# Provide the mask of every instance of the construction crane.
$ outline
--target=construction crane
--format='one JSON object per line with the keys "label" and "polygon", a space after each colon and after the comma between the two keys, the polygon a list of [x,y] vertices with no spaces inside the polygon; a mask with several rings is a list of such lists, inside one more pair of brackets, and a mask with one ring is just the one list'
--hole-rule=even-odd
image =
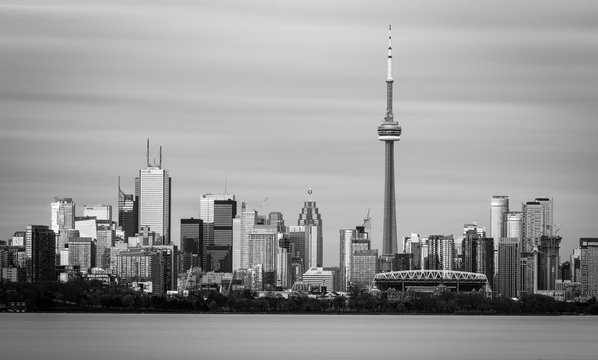
{"label": "construction crane", "polygon": [[369,230],[371,230],[371,219],[372,219],[370,215],[370,210],[368,207],[368,211],[366,216],[364,219],[363,225],[368,231],[368,233],[370,232]]}

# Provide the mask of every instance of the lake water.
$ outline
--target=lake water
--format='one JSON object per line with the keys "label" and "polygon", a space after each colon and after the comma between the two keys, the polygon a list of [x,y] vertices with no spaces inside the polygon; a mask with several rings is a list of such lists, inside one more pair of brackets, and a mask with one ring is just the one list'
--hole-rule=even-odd
{"label": "lake water", "polygon": [[363,359],[367,360],[382,359],[598,359],[598,317],[582,316],[540,317],[388,315],[263,315],[201,314],[197,315],[127,314],[26,314],[0,314],[0,359],[144,359]]}

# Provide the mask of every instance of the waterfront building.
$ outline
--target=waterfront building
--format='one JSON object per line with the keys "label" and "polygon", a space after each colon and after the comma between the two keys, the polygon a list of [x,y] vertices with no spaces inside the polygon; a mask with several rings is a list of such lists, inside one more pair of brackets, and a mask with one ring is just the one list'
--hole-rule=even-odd
{"label": "waterfront building", "polygon": [[310,287],[320,287],[318,288],[326,287],[327,290],[331,290],[335,289],[335,285],[334,281],[335,279],[335,275],[333,270],[327,270],[322,267],[310,267],[303,275],[302,280],[304,283],[309,284]]}
{"label": "waterfront building", "polygon": [[56,253],[56,233],[46,225],[27,225],[25,245],[27,259],[27,281],[32,282],[52,281],[56,279],[55,273]]}
{"label": "waterfront building", "polygon": [[355,249],[353,244],[364,244],[365,250],[369,250],[370,245],[368,232],[366,232],[364,226],[358,226],[354,229],[346,229],[340,230],[340,287],[341,291],[346,291],[350,288],[353,264],[352,257]]}
{"label": "waterfront building", "polygon": [[538,265],[537,269],[538,275],[538,290],[556,290],[555,285],[556,281],[559,276],[559,270],[560,258],[559,254],[561,238],[560,236],[542,236],[539,243],[537,255],[538,257]]}
{"label": "waterfront building", "polygon": [[351,284],[363,288],[372,286],[375,274],[378,273],[378,249],[371,249],[367,250],[355,250],[352,255],[351,278]]}
{"label": "waterfront building", "polygon": [[79,238],[70,240],[68,247],[68,265],[73,266],[79,266],[80,270],[84,272],[88,272],[92,268],[96,266],[96,244],[91,238],[87,237],[79,237]]}
{"label": "waterfront building", "polygon": [[498,254],[498,266],[496,288],[498,295],[510,298],[515,298],[519,296],[520,247],[519,239],[515,238],[504,238],[499,241]]}
{"label": "waterfront building", "polygon": [[581,292],[582,296],[589,297],[598,297],[598,238],[580,238],[580,272]]}

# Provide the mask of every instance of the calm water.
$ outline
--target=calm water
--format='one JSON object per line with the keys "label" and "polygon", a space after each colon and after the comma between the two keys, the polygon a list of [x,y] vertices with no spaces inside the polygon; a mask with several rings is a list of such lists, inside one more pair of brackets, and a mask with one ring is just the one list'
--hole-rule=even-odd
{"label": "calm water", "polygon": [[163,359],[362,359],[371,360],[375,358],[392,359],[598,359],[598,317],[567,317],[401,316],[370,316],[358,315],[336,316],[308,315],[202,315],[86,314],[0,314],[0,359],[7,359]]}

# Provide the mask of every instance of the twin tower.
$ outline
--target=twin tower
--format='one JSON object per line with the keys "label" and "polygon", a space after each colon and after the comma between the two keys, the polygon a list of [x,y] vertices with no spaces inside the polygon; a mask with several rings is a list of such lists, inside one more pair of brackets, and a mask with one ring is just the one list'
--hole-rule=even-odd
{"label": "twin tower", "polygon": [[394,254],[398,253],[397,240],[396,210],[395,195],[394,158],[394,142],[400,140],[401,128],[394,118],[392,107],[393,95],[392,58],[391,35],[391,28],[389,25],[387,65],[387,100],[386,115],[383,122],[378,127],[378,139],[385,142],[385,181],[384,204],[383,237],[383,254]]}

